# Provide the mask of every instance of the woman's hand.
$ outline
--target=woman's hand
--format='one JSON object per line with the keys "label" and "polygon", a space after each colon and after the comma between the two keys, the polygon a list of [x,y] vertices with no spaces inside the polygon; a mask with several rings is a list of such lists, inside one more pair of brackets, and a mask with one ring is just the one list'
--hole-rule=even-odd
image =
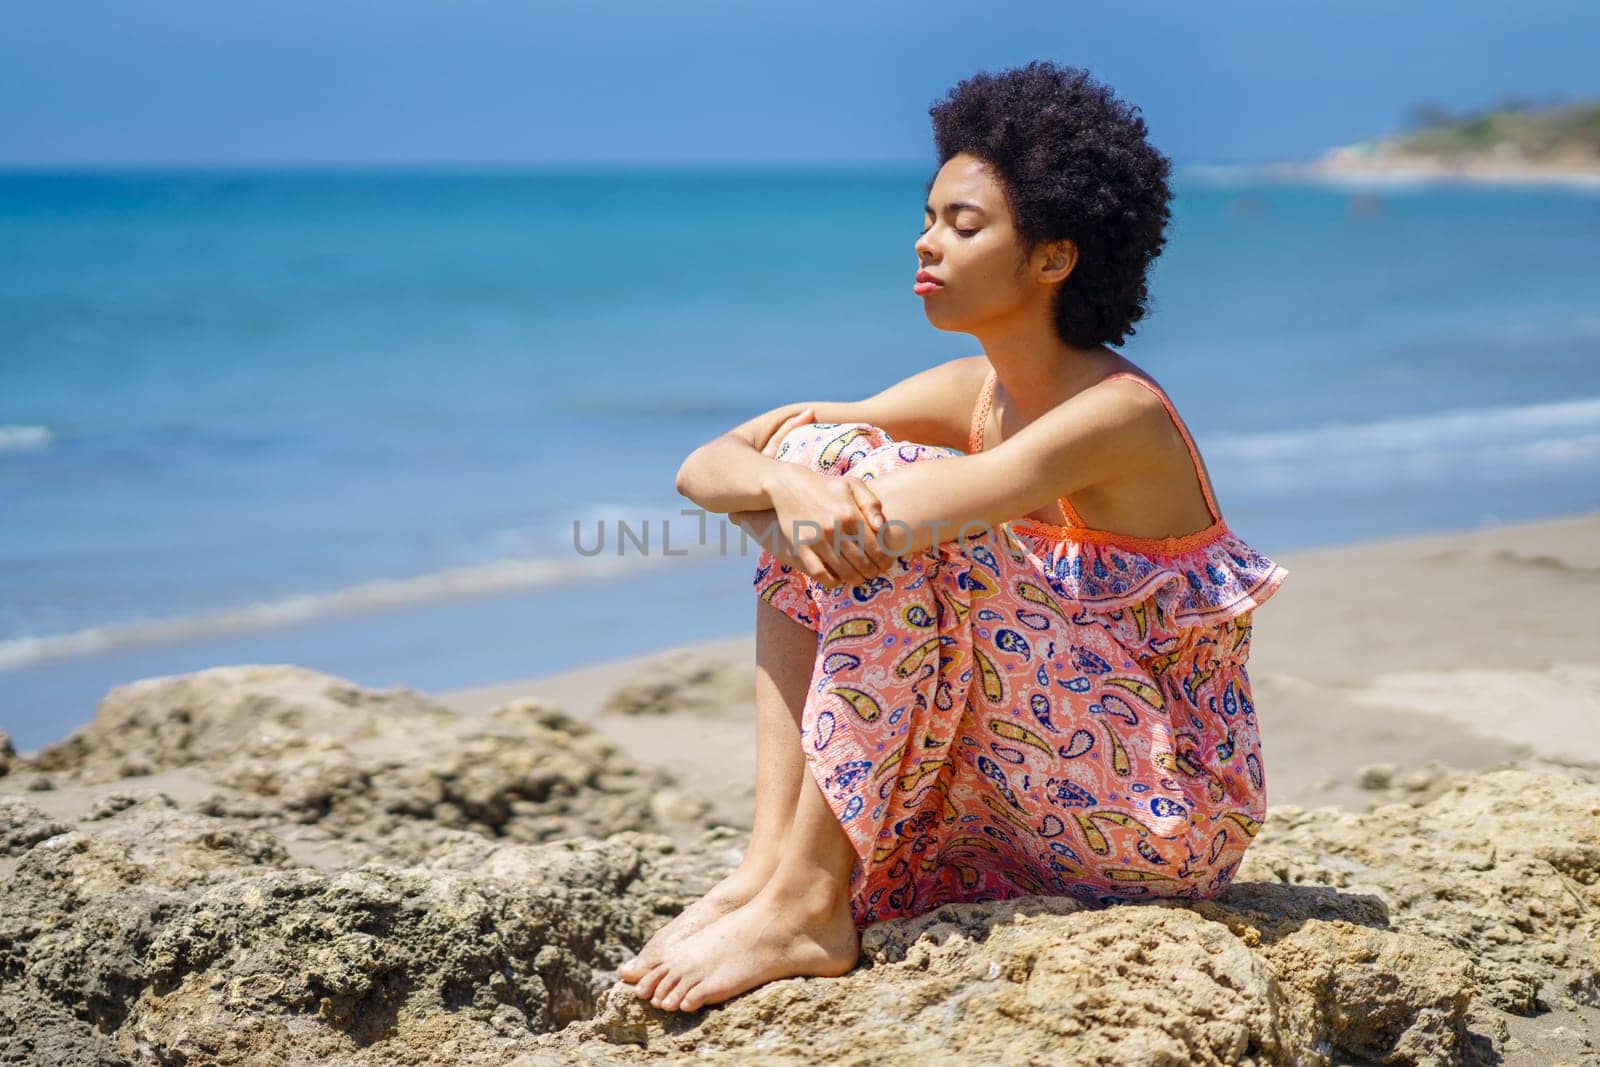
{"label": "woman's hand", "polygon": [[787,465],[768,487],[773,507],[768,511],[735,513],[729,517],[760,540],[774,556],[826,587],[863,584],[891,569],[898,559],[879,542],[885,521],[881,504],[866,482],[859,478],[822,474],[798,465]]}
{"label": "woman's hand", "polygon": [[797,427],[814,421],[814,411],[810,408],[805,408],[787,419],[776,428],[765,443],[760,452],[771,458],[777,458],[777,452],[784,436],[789,432]]}

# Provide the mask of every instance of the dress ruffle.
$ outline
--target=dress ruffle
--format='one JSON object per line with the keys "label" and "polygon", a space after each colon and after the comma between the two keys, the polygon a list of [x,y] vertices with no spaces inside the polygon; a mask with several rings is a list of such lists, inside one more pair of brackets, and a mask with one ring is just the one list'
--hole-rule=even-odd
{"label": "dress ruffle", "polygon": [[1147,553],[1114,544],[1037,535],[1024,528],[1011,531],[1013,538],[1044,562],[1043,570],[1062,595],[1094,611],[1113,611],[1155,598],[1163,614],[1176,626],[1209,626],[1243,615],[1274,595],[1289,570],[1252,548],[1224,525],[1214,540],[1195,548],[1171,553]]}

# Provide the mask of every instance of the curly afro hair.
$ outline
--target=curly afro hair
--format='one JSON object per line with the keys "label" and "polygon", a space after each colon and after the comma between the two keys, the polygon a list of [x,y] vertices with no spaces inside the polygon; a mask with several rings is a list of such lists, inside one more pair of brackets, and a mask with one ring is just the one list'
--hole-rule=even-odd
{"label": "curly afro hair", "polygon": [[1080,251],[1077,264],[1055,296],[1054,320],[1058,336],[1073,346],[1121,345],[1148,309],[1147,271],[1165,244],[1164,230],[1169,217],[1171,161],[1147,141],[1147,126],[1137,107],[1129,107],[1084,70],[1038,61],[996,74],[981,72],[957,84],[930,111],[940,166],[959,153],[975,154],[993,169],[1005,190],[1026,257],[1045,242],[1070,238]]}

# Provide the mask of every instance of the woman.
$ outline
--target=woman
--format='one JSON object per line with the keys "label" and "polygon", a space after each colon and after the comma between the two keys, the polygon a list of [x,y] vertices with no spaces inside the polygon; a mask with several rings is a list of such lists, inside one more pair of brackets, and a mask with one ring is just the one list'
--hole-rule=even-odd
{"label": "woman", "polygon": [[754,831],[741,867],[656,935],[620,973],[657,1007],[692,1011],[785,975],[839,976],[856,964],[861,926],[959,901],[1001,900],[1028,893],[1074,896],[1093,907],[1155,897],[1212,897],[1226,888],[1267,810],[1259,741],[1246,666],[1253,610],[1277,589],[1288,572],[1238,539],[1221,518],[1203,461],[1165,391],[1109,345],[1121,344],[1147,309],[1146,271],[1165,243],[1170,162],[1147,142],[1144,120],[1081,70],[1035,64],[962,82],[931,110],[941,167],[931,182],[914,288],[934,326],[976,336],[985,354],[935,365],[862,402],[807,402],[775,408],[694,451],[678,473],[679,492],[764,539],[757,571],[758,801]]}

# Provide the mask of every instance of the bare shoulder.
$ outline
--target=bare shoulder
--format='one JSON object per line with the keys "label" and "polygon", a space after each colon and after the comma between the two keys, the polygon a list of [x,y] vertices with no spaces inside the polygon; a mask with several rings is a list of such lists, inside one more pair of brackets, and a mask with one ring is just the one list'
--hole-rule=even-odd
{"label": "bare shoulder", "polygon": [[[1059,459],[1066,457],[1083,470],[1096,469],[1102,477],[1120,476],[1149,465],[1170,442],[1171,424],[1158,386],[1136,368],[1116,370],[1064,400],[1029,427],[1013,436],[1020,440],[1024,436]],[[997,444],[997,450],[1005,448],[1006,440]]]}
{"label": "bare shoulder", "polygon": [[1187,456],[1186,446],[1168,407],[1169,401],[1162,386],[1141,369],[1131,367],[1125,372],[1120,371],[1094,385],[1082,395],[1087,402],[1084,407],[1109,425],[1115,426],[1131,460],[1141,461],[1139,465],[1171,455]]}

